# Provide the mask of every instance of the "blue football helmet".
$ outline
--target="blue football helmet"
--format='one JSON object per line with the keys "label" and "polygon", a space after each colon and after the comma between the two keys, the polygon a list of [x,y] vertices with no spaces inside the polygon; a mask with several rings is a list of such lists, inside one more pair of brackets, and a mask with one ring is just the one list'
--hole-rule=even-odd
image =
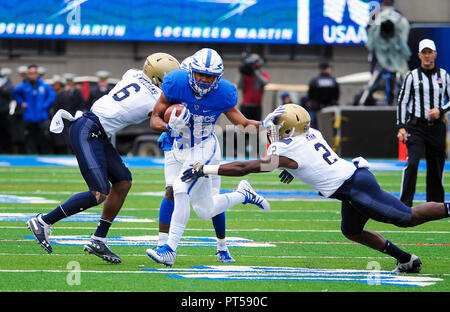
{"label": "blue football helmet", "polygon": [[[218,87],[218,83],[223,74],[223,64],[222,59],[218,53],[214,50],[209,48],[204,48],[195,53],[192,57],[192,59],[189,65],[189,81],[190,85],[195,92],[201,96],[205,95]],[[214,82],[210,84],[197,81],[194,74],[196,72],[215,76]]]}

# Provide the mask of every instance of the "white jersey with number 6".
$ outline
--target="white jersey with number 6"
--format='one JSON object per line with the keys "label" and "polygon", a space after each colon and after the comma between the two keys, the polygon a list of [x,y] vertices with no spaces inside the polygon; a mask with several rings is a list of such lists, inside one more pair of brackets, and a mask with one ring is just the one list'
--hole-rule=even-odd
{"label": "white jersey with number 6", "polygon": [[339,157],[327,143],[319,131],[311,128],[309,133],[281,140],[270,145],[268,151],[268,155],[274,155],[283,156],[295,161],[298,165],[298,169],[286,169],[293,177],[307,184],[319,192],[326,197],[331,196],[347,179],[351,177],[356,169],[354,164]]}
{"label": "white jersey with number 6", "polygon": [[110,137],[118,131],[132,124],[137,124],[149,118],[149,114],[153,111],[155,105],[162,91],[156,86],[152,84],[141,70],[131,69],[124,74],[122,78],[108,94],[103,96],[94,103],[91,110],[99,119],[108,137]]}

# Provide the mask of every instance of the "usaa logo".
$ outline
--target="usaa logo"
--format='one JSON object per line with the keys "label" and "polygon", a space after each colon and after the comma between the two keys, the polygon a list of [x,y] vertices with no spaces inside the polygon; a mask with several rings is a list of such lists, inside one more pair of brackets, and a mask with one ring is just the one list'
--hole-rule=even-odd
{"label": "usaa logo", "polygon": [[[333,20],[336,24],[323,26],[323,40],[328,43],[350,44],[349,43],[359,44],[367,41],[367,34],[366,27],[371,17],[371,12],[376,2],[368,2],[361,0],[324,0],[323,5],[323,16]],[[347,23],[343,20],[346,15],[351,20],[351,24]]]}

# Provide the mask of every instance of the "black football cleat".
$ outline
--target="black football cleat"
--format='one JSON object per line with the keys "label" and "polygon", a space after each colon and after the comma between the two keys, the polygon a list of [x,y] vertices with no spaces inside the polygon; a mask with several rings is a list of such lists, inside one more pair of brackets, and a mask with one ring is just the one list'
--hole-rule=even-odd
{"label": "black football cleat", "polygon": [[420,259],[420,258],[413,254],[411,257],[410,261],[405,263],[401,263],[397,262],[397,266],[394,272],[399,273],[420,273],[422,263]]}
{"label": "black football cleat", "polygon": [[112,252],[104,242],[91,238],[89,242],[84,245],[84,251],[86,251],[90,254],[93,254],[110,263],[114,264],[118,264],[122,262],[121,258]]}
{"label": "black football cleat", "polygon": [[27,221],[27,225],[30,231],[32,232],[40,246],[46,251],[50,254],[53,251],[49,241],[50,227],[49,225],[44,225],[39,222],[38,217],[42,214],[38,214],[37,216]]}

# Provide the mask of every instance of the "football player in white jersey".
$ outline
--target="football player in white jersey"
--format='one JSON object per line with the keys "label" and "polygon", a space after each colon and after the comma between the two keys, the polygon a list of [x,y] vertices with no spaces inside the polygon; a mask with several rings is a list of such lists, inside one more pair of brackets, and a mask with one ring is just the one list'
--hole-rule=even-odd
{"label": "football player in white jersey", "polygon": [[359,157],[350,162],[341,158],[332,150],[318,130],[310,128],[310,116],[301,106],[294,104],[286,104],[284,113],[274,120],[274,127],[269,134],[269,140],[271,144],[268,149],[268,155],[265,159],[233,162],[221,165],[211,165],[195,164],[192,168],[185,170],[181,179],[188,182],[195,178],[207,175],[238,176],[261,172],[269,172],[279,168],[285,169],[280,175],[282,182],[288,183],[294,178],[302,181],[318,191],[322,196],[337,199],[342,202],[342,213],[341,231],[349,239],[394,257],[397,261],[396,272],[415,273],[419,272],[421,267],[421,261],[416,255],[412,255],[400,249],[377,232],[364,229],[366,222],[371,219],[381,222],[390,223],[400,227],[412,227],[430,221],[449,217],[450,209],[450,203],[427,202],[411,208],[403,204],[400,200],[389,193],[381,189],[372,173],[368,170],[369,164],[364,158]]}
{"label": "football player in white jersey", "polygon": [[172,56],[165,53],[156,53],[147,57],[142,70],[134,69],[128,70],[112,90],[94,103],[90,111],[84,113],[76,118],[63,110],[59,110],[52,120],[50,128],[51,132],[60,133],[63,129],[62,117],[73,122],[70,127],[70,135],[71,145],[76,157],[80,170],[89,190],[72,196],[68,200],[45,215],[39,214],[34,218],[30,219],[27,224],[39,243],[50,254],[52,250],[48,236],[51,225],[63,219],[104,202],[103,212],[96,231],[83,249],[111,263],[121,263],[121,258],[108,249],[106,236],[111,224],[119,212],[127,195],[132,183],[131,173],[122,160],[119,154],[109,140],[113,134],[131,124],[137,124],[148,119],[161,93],[160,87],[165,74],[180,67],[180,63]]}

